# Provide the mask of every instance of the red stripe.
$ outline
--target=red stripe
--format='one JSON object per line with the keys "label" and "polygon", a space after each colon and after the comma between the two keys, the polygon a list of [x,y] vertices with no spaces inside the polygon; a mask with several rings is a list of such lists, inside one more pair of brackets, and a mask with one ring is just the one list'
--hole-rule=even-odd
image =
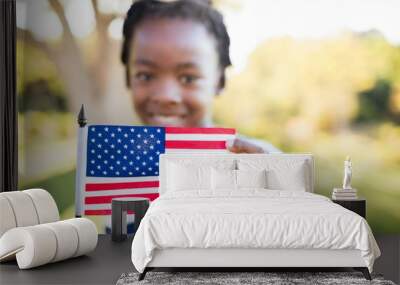
{"label": "red stripe", "polygon": [[177,141],[171,140],[165,142],[165,148],[178,149],[226,149],[225,141]]}
{"label": "red stripe", "polygon": [[159,197],[159,193],[149,193],[147,194],[133,194],[117,195],[105,196],[101,196],[85,197],[85,204],[102,204],[111,203],[111,200],[114,198],[127,197],[143,197],[148,198],[152,201]]}
{"label": "red stripe", "polygon": [[[112,211],[113,210],[107,209],[103,210],[85,210],[84,213],[86,215],[111,215]],[[128,213],[129,214],[134,214],[134,212],[129,210]]]}
{"label": "red stripe", "polygon": [[165,129],[165,133],[172,134],[235,134],[235,129],[229,128],[192,128],[172,127],[166,127]]}
{"label": "red stripe", "polygon": [[142,188],[154,188],[159,187],[159,181],[140,181],[138,182],[131,182],[109,183],[87,183],[85,189],[87,191],[92,191],[111,190],[127,189]]}

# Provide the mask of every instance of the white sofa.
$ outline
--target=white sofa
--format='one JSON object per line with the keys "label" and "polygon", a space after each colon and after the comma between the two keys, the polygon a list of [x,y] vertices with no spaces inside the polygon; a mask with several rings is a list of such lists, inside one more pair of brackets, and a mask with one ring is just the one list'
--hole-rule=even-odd
{"label": "white sofa", "polygon": [[61,221],[59,221],[59,214],[57,206],[51,195],[46,191],[42,189],[28,189],[30,190],[7,192],[0,193],[0,262],[16,259],[20,269],[26,269],[86,254],[96,248],[98,235],[96,227],[92,221],[84,218],[77,218]]}

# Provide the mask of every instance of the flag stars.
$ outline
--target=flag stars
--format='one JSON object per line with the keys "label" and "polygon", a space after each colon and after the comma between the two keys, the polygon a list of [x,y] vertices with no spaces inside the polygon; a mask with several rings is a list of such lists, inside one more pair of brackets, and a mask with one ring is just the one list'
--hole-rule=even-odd
{"label": "flag stars", "polygon": [[109,169],[112,170],[115,168],[112,166],[110,166]]}
{"label": "flag stars", "polygon": [[154,138],[154,135],[152,134],[151,133],[150,138]]}
{"label": "flag stars", "polygon": [[134,151],[132,150],[130,150],[130,154],[134,154]]}
{"label": "flag stars", "polygon": [[115,137],[115,133],[111,133],[111,137]]}
{"label": "flag stars", "polygon": [[120,175],[120,172],[118,171],[115,172],[116,175]]}
{"label": "flag stars", "polygon": [[152,171],[152,167],[149,167],[148,170],[151,171]]}
{"label": "flag stars", "polygon": [[152,155],[151,157],[150,155],[149,160],[152,161],[153,159]]}
{"label": "flag stars", "polygon": [[118,132],[121,132],[122,130],[119,126],[117,129]]}
{"label": "flag stars", "polygon": [[137,149],[140,149],[142,147],[139,145],[137,145]]}
{"label": "flag stars", "polygon": [[128,136],[127,132],[126,134],[125,132],[124,137],[127,138]]}
{"label": "flag stars", "polygon": [[105,137],[104,142],[106,142],[107,144],[108,140],[107,137],[106,139]]}
{"label": "flag stars", "polygon": [[152,145],[149,146],[150,149],[154,149],[154,146]]}
{"label": "flag stars", "polygon": [[110,128],[106,127],[104,129],[107,133],[109,129]]}
{"label": "flag stars", "polygon": [[145,139],[143,142],[146,144],[149,142]]}
{"label": "flag stars", "polygon": [[157,162],[154,164],[157,166],[160,164]]}
{"label": "flag stars", "polygon": [[125,172],[126,168],[124,165],[122,168]]}
{"label": "flag stars", "polygon": [[120,165],[122,163],[119,161],[120,160],[116,161],[116,164]]}
{"label": "flag stars", "polygon": [[133,161],[129,161],[129,165],[133,165]]}
{"label": "flag stars", "polygon": [[147,128],[145,128],[144,131],[146,134],[148,132]]}
{"label": "flag stars", "polygon": [[121,150],[118,149],[117,152],[119,155],[121,152]]}
{"label": "flag stars", "polygon": [[95,131],[95,127],[92,127],[91,130],[93,133]]}
{"label": "flag stars", "polygon": [[129,147],[125,144],[123,147],[126,149]]}
{"label": "flag stars", "polygon": [[98,137],[102,137],[102,133],[98,133]]}
{"label": "flag stars", "polygon": [[100,154],[96,157],[100,159],[101,159],[102,156]]}
{"label": "flag stars", "polygon": [[92,138],[91,141],[93,143],[95,143],[95,138]]}
{"label": "flag stars", "polygon": [[123,157],[124,160],[127,160],[127,156],[125,154]]}
{"label": "flag stars", "polygon": [[138,136],[136,137],[141,138],[141,135],[139,134],[136,135]]}
{"label": "flag stars", "polygon": [[132,132],[134,132],[134,129],[132,128],[129,130]]}
{"label": "flag stars", "polygon": [[102,145],[100,144],[97,145],[98,148],[102,148]]}
{"label": "flag stars", "polygon": [[140,174],[145,175],[146,173],[144,171]]}
{"label": "flag stars", "polygon": [[123,141],[120,139],[118,139],[117,142],[120,143]]}
{"label": "flag stars", "polygon": [[129,141],[133,144],[134,143],[134,139],[132,139]]}
{"label": "flag stars", "polygon": [[142,165],[145,166],[146,164],[146,162],[142,162]]}
{"label": "flag stars", "polygon": [[92,148],[91,153],[95,153],[95,150],[93,149]]}
{"label": "flag stars", "polygon": [[140,156],[136,156],[136,159],[139,160],[140,160]]}
{"label": "flag stars", "polygon": [[107,171],[103,171],[103,175],[107,175]]}
{"label": "flag stars", "polygon": [[108,164],[108,161],[106,160],[105,159],[104,164]]}
{"label": "flag stars", "polygon": [[159,133],[162,131],[158,128],[156,131]]}
{"label": "flag stars", "polygon": [[129,175],[132,176],[134,174],[131,172],[129,172]]}
{"label": "flag stars", "polygon": [[138,171],[139,171],[139,167],[135,167],[135,170]]}
{"label": "flag stars", "polygon": [[156,143],[159,144],[161,143],[160,140],[157,140]]}
{"label": "flag stars", "polygon": [[156,151],[156,154],[159,155],[160,153],[160,151]]}
{"label": "flag stars", "polygon": [[158,172],[156,170],[155,174],[158,175]]}
{"label": "flag stars", "polygon": [[104,153],[108,153],[108,150],[106,149],[105,148]]}
{"label": "flag stars", "polygon": [[110,158],[113,159],[116,157],[113,155],[111,155]]}
{"label": "flag stars", "polygon": [[99,166],[98,164],[97,169],[99,169],[100,171],[101,167],[100,164]]}
{"label": "flag stars", "polygon": [[146,155],[147,155],[147,151],[143,151],[143,154]]}
{"label": "flag stars", "polygon": [[90,173],[93,175],[94,173],[93,169]]}

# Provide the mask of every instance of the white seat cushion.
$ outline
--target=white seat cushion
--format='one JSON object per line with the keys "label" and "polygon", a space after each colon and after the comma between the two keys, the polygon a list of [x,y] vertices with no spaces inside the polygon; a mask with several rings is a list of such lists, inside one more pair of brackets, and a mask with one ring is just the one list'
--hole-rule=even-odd
{"label": "white seat cushion", "polygon": [[64,221],[25,227],[18,227],[7,231],[0,239],[0,261],[4,261],[12,259],[16,257],[18,265],[20,269],[26,269],[36,267],[44,264],[82,255],[92,251],[97,245],[98,234],[95,226],[93,222],[84,218],[77,218]]}

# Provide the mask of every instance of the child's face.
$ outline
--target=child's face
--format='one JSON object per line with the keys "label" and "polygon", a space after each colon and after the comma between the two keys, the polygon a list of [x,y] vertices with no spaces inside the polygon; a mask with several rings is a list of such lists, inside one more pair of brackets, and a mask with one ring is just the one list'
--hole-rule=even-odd
{"label": "child's face", "polygon": [[135,110],[144,124],[164,126],[204,126],[211,123],[211,111],[213,98],[220,90],[219,86],[221,75],[216,44],[213,38],[202,24],[190,20],[172,19],[149,19],[142,22],[136,29],[132,39],[129,62],[130,78],[130,83]]}

